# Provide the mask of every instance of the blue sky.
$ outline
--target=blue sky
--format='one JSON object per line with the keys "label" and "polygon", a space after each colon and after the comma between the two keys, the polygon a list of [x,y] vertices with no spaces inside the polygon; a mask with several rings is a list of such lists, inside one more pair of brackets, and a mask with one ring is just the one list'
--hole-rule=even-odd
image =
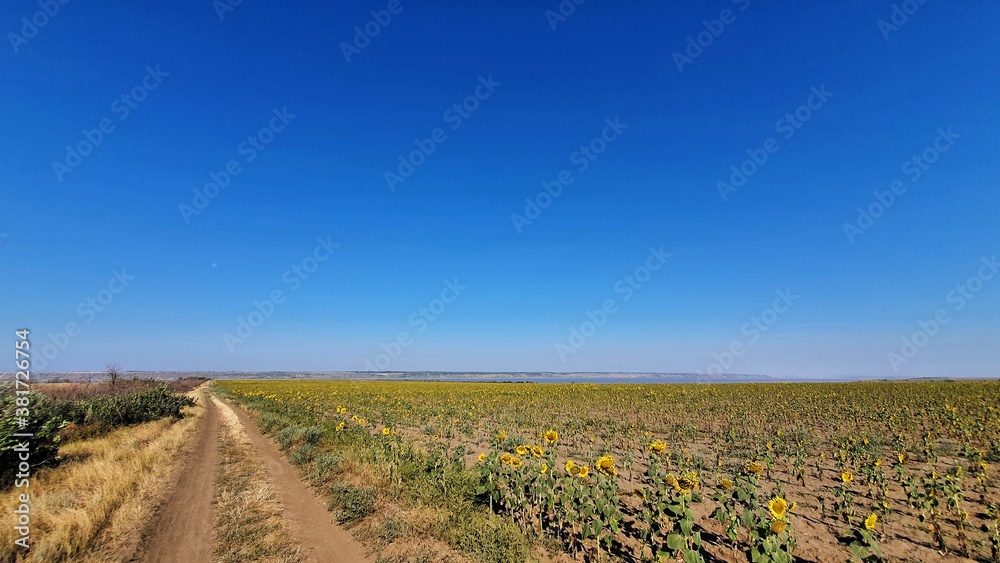
{"label": "blue sky", "polygon": [[[1000,248],[998,205],[1000,46],[995,30],[1000,6],[970,2],[767,3],[729,0],[689,4],[584,2],[571,10],[555,1],[482,6],[456,2],[343,2],[294,7],[267,0],[246,0],[229,10],[218,2],[61,4],[51,17],[35,1],[13,0],[3,5],[0,87],[0,259],[0,324],[12,341],[15,328],[31,328],[38,370],[99,370],[109,363],[146,370],[494,370],[724,372],[800,376],[1000,376],[1000,284],[991,265]],[[208,184],[229,166],[229,179],[216,193]],[[859,206],[879,216],[859,219]]]}

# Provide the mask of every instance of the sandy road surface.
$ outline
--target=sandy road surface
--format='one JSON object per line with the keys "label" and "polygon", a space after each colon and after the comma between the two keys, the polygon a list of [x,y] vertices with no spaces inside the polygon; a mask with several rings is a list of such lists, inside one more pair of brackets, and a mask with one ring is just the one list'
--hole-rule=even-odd
{"label": "sandy road surface", "polygon": [[217,458],[217,448],[220,429],[220,419],[216,407],[204,391],[199,401],[206,409],[192,444],[184,453],[184,467],[176,487],[158,511],[158,519],[151,528],[151,534],[144,542],[137,560],[154,563],[173,563],[177,562],[202,563],[211,562],[213,517],[212,505]]}

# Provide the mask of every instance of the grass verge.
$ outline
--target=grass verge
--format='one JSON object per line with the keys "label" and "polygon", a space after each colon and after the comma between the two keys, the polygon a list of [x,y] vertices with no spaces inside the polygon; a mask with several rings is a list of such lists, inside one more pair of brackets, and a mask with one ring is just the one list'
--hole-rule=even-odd
{"label": "grass verge", "polygon": [[282,517],[282,509],[251,444],[237,417],[228,406],[213,398],[223,420],[218,452],[219,464],[216,479],[214,530],[215,537],[213,553],[215,561],[226,563],[264,562],[271,563],[297,563],[303,560],[289,538],[287,524]]}

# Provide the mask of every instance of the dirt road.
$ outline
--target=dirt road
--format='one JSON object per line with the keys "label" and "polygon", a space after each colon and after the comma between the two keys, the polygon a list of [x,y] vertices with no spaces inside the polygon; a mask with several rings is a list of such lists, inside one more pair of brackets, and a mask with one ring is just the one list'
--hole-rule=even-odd
{"label": "dirt road", "polygon": [[290,525],[290,536],[294,543],[301,546],[303,555],[310,561],[321,563],[350,563],[374,561],[351,534],[336,524],[324,501],[316,496],[300,477],[298,470],[285,459],[276,445],[262,435],[248,415],[240,407],[224,401],[237,415],[266,469],[270,482],[274,486],[285,509],[285,516]]}
{"label": "dirt road", "polygon": [[199,401],[206,409],[192,446],[184,454],[184,467],[175,490],[158,510],[158,520],[152,528],[152,535],[145,541],[138,560],[153,563],[173,563],[177,562],[204,563],[211,562],[213,517],[212,506],[217,455],[217,445],[220,428],[220,419],[216,408],[204,390]]}
{"label": "dirt road", "polygon": [[[184,454],[184,467],[176,488],[161,507],[142,550],[136,560],[154,563],[210,563],[212,552],[213,506],[214,488],[217,466],[217,447],[222,422],[217,408],[204,391],[199,402],[207,408],[192,445]],[[262,464],[284,510],[283,515],[289,525],[291,541],[301,547],[301,554],[309,561],[320,563],[352,563],[373,561],[351,534],[336,524],[324,501],[315,496],[299,475],[298,471],[282,456],[278,447],[262,435],[248,415],[239,406],[223,401],[236,413]]]}

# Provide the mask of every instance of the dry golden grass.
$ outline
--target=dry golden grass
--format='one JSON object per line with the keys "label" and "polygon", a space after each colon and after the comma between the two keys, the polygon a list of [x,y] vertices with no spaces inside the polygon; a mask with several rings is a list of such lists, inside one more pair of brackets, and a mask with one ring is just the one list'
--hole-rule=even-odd
{"label": "dry golden grass", "polygon": [[224,424],[218,450],[219,462],[216,482],[213,559],[224,563],[233,562],[297,563],[303,560],[289,537],[288,529],[274,491],[242,426],[234,412],[227,406],[213,397]]}
{"label": "dry golden grass", "polygon": [[[178,468],[178,456],[204,412],[203,406],[187,409],[187,416],[179,421],[165,419],[114,431],[100,438],[67,444],[59,451],[66,459],[62,466],[37,472],[31,480],[31,549],[27,554],[13,543],[16,532],[10,527],[0,527],[0,560],[32,562],[100,562],[128,560],[137,549],[143,530],[139,523],[147,522],[170,484]],[[21,490],[16,489],[0,494],[0,504],[11,507]]]}

